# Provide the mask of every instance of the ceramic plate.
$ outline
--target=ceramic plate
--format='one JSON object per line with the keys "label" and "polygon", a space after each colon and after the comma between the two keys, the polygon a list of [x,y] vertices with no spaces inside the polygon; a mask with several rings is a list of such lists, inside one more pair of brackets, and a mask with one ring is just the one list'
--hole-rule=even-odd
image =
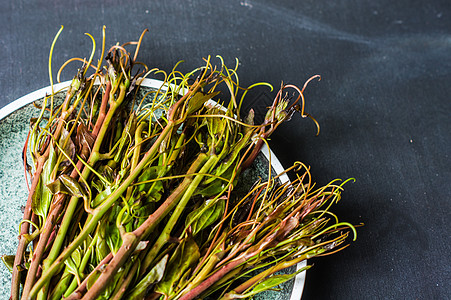
{"label": "ceramic plate", "polygon": [[[37,110],[32,103],[43,98],[47,94],[52,92],[51,86],[31,93],[19,99],[0,109],[0,227],[0,255],[10,255],[15,253],[18,241],[19,225],[23,215],[22,211],[27,199],[27,192],[21,156],[24,142],[27,136],[30,118],[37,115]],[[299,274],[291,281],[280,287],[280,291],[271,291],[260,294],[255,299],[264,300],[297,300],[301,299],[305,278],[305,271]],[[256,177],[265,170],[268,159],[271,155],[272,167],[276,173],[282,172],[283,168],[271,150],[264,146],[262,154],[251,171]],[[0,262],[0,299],[9,299],[11,274],[4,264]],[[158,80],[144,79],[141,85],[140,92],[145,93],[152,89],[157,89],[161,86],[162,82]],[[69,86],[70,80],[53,86],[55,92],[63,90]],[[306,266],[306,260],[297,265],[298,269]],[[289,180],[285,174],[280,179],[285,182]]]}

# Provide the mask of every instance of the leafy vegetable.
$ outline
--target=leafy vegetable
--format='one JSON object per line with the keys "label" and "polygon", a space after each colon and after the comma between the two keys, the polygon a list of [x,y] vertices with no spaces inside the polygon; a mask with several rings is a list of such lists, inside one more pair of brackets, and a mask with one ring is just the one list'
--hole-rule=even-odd
{"label": "leafy vegetable", "polygon": [[[298,162],[284,172],[294,172],[297,177],[292,183],[281,183],[279,176],[272,176],[270,161],[268,165],[268,180],[258,180],[246,195],[241,195],[235,191],[239,178],[254,161],[266,140],[281,123],[289,120],[297,110],[305,118],[303,90],[291,85],[282,85],[262,124],[254,124],[253,110],[242,120],[239,109],[249,90],[264,83],[243,88],[238,85],[237,67],[229,69],[220,58],[220,66],[214,66],[208,56],[203,66],[185,75],[175,68],[169,73],[155,69],[150,70],[136,59],[144,33],[138,41],[111,47],[107,53],[104,66],[101,59],[93,66],[96,44],[93,38],[93,50],[89,60],[75,58],[67,62],[82,61],[82,66],[67,90],[62,103],[57,103],[55,93],[44,98],[38,117],[32,119],[27,145],[34,166],[30,191],[25,210],[18,249],[13,262],[10,255],[2,258],[12,269],[12,299],[189,299],[208,296],[225,299],[246,298],[276,287],[298,273],[281,275],[277,273],[308,258],[325,254],[345,242],[350,230],[355,231],[353,225],[339,221],[328,209],[339,199],[343,184],[334,181],[322,188],[314,189],[308,167]],[[143,95],[140,86],[142,78],[152,74],[165,77],[161,87]],[[137,45],[133,56],[126,48],[130,45]],[[102,45],[102,58],[105,51],[105,35]],[[292,90],[299,95],[295,98],[287,90]],[[208,102],[213,96],[218,104]],[[219,92],[223,86],[229,93]],[[23,280],[22,295],[19,286]]]}

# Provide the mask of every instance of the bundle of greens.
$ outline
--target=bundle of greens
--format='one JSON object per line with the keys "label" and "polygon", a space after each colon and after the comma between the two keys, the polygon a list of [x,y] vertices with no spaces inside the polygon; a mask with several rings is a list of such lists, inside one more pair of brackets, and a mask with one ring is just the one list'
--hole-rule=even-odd
{"label": "bundle of greens", "polygon": [[[342,185],[334,182],[315,190],[308,168],[298,162],[286,171],[294,171],[297,177],[293,182],[281,182],[278,173],[273,177],[269,160],[267,179],[260,179],[242,195],[234,191],[241,174],[253,163],[270,134],[297,111],[305,118],[303,90],[291,85],[282,85],[262,124],[254,124],[252,111],[242,119],[240,112],[241,105],[248,91],[259,84],[240,88],[236,68],[228,69],[220,58],[220,67],[213,66],[209,58],[205,59],[205,65],[187,74],[183,74],[175,68],[169,74],[157,69],[150,70],[136,59],[144,33],[138,41],[112,47],[106,55],[104,67],[101,59],[94,66],[95,41],[90,59],[83,60],[83,65],[65,92],[63,103],[57,104],[54,93],[44,98],[38,117],[32,119],[23,157],[31,182],[23,220],[20,225],[20,237],[17,252],[13,258],[11,299],[189,299],[208,297],[226,299],[247,298],[290,279],[298,273],[281,275],[276,273],[310,257],[329,253],[344,242],[354,226],[341,222],[328,210],[340,197]],[[143,95],[139,92],[142,79],[152,73],[162,74],[165,78],[160,88]],[[125,48],[135,44],[134,56]],[[219,93],[220,86],[225,86],[229,94]],[[105,51],[105,37],[102,44],[102,58]],[[295,97],[288,90],[298,92]]]}

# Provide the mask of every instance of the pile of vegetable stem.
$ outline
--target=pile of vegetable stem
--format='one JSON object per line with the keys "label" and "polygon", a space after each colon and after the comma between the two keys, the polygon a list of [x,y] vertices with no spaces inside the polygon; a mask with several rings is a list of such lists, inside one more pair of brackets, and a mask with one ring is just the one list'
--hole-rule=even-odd
{"label": "pile of vegetable stem", "polygon": [[[304,112],[304,91],[311,77],[302,88],[282,84],[262,124],[254,124],[252,109],[244,118],[240,116],[241,105],[250,89],[267,84],[259,83],[244,89],[238,85],[237,66],[230,70],[219,56],[219,67],[213,65],[209,56],[203,66],[185,75],[175,68],[169,73],[156,69],[151,70],[136,60],[145,31],[137,41],[111,47],[107,52],[104,66],[102,58],[93,66],[96,44],[91,35],[93,49],[89,59],[71,59],[84,62],[67,90],[62,104],[55,103],[55,93],[46,96],[40,106],[39,116],[31,120],[29,133],[24,149],[24,165],[31,183],[20,232],[19,243],[12,267],[11,299],[191,299],[207,296],[224,299],[247,298],[293,278],[300,271],[283,275],[274,275],[310,257],[324,255],[345,242],[350,230],[356,232],[351,224],[339,221],[328,209],[339,200],[343,184],[336,181],[318,189],[314,188],[308,167],[298,162],[284,172],[294,172],[296,180],[281,184],[280,174],[273,175],[269,158],[267,179],[260,178],[244,196],[235,191],[240,175],[251,166],[269,136],[296,113],[314,119]],[[141,96],[140,83],[148,74],[163,75],[164,79],[161,87]],[[52,84],[51,60],[53,49],[62,27],[51,46],[49,71]],[[101,56],[105,55],[105,31],[104,27]],[[229,95],[218,92],[219,86],[225,86]],[[134,56],[126,49],[135,45]],[[213,97],[218,103],[210,102]]]}

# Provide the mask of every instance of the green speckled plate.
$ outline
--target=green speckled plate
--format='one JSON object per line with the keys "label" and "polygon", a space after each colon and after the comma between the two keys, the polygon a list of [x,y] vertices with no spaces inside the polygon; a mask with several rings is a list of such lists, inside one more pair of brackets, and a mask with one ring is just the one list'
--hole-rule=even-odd
{"label": "green speckled plate", "polygon": [[[22,218],[22,207],[26,204],[27,191],[21,157],[24,142],[28,133],[30,118],[36,115],[36,109],[31,103],[41,99],[52,92],[52,88],[48,87],[36,91],[21,98],[0,109],[0,227],[0,255],[15,254],[18,241],[19,227],[18,225]],[[263,293],[254,298],[258,300],[297,300],[301,299],[305,278],[305,271],[299,274],[291,281],[280,287],[280,291],[272,291]],[[255,177],[264,171],[267,158],[271,156],[272,167],[276,173],[282,172],[283,168],[271,150],[264,146],[259,162],[252,171]],[[11,274],[4,264],[0,262],[0,299],[9,299]],[[161,81],[149,79],[143,79],[141,86],[143,94],[151,89],[157,89],[162,85]],[[68,81],[52,86],[55,92],[63,90],[69,86],[70,82]],[[298,269],[306,266],[306,260],[297,265]],[[288,176],[281,176],[281,181],[288,181]]]}

